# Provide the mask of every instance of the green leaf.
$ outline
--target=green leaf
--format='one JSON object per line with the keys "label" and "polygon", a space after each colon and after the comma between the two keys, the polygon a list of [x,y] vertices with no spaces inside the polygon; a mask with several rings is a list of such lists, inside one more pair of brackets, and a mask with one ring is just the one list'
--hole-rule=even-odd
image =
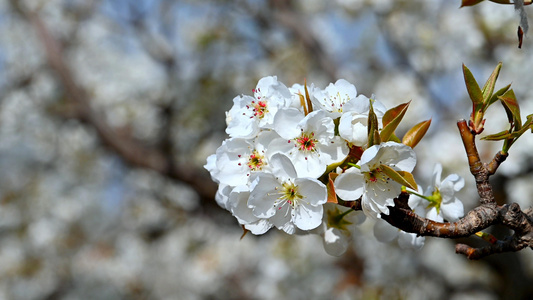
{"label": "green leaf", "polygon": [[522,124],[520,114],[520,109],[513,90],[510,89],[501,96],[498,97],[501,101],[507,113],[510,124],[513,126],[513,123],[516,131],[521,129]]}
{"label": "green leaf", "polygon": [[426,133],[431,123],[431,119],[419,123],[412,127],[404,136],[402,140],[402,143],[413,148],[416,146]]}
{"label": "green leaf", "polygon": [[508,85],[500,89],[495,93],[492,96],[488,102],[488,103],[485,104],[484,110],[485,112],[487,108],[499,99],[498,97],[503,95],[504,93],[508,91],[511,85],[511,84]]}
{"label": "green leaf", "polygon": [[507,130],[494,134],[488,135],[481,138],[481,140],[494,141],[502,140],[507,139],[510,137],[510,134],[508,130]]}
{"label": "green leaf", "polygon": [[410,102],[401,104],[395,107],[390,109],[384,114],[383,119],[383,128],[380,135],[382,141],[389,141],[391,137],[403,118],[409,106]]}
{"label": "green leaf", "polygon": [[475,5],[479,3],[485,1],[483,0],[462,0],[461,6],[460,7],[474,6]]}
{"label": "green leaf", "polygon": [[502,65],[501,61],[496,67],[490,76],[487,80],[483,88],[482,89],[483,99],[483,103],[486,105],[489,101],[491,97],[493,92],[494,92],[495,84],[499,75]]}
{"label": "green leaf", "polygon": [[466,87],[469,95],[472,101],[474,107],[474,111],[480,111],[483,105],[483,94],[479,86],[471,72],[463,63],[463,70]]}
{"label": "green leaf", "polygon": [[401,140],[394,134],[392,134],[389,139],[389,141],[398,142],[396,143],[401,143]]}
{"label": "green leaf", "polygon": [[414,190],[418,190],[416,183],[414,180],[414,177],[410,173],[402,171],[397,171],[386,165],[381,164],[380,168],[388,177],[404,186],[406,186]]}
{"label": "green leaf", "polygon": [[368,147],[382,143],[379,134],[377,117],[373,109],[373,107],[372,103],[370,103],[370,107],[368,119]]}

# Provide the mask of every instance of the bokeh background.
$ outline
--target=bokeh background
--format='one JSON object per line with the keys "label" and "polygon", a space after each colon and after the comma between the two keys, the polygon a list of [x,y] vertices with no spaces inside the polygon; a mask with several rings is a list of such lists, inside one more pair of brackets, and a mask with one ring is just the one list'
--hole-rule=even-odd
{"label": "bokeh background", "polygon": [[[218,207],[213,198],[216,187],[202,167],[225,137],[225,114],[237,94],[251,94],[259,78],[273,74],[288,86],[306,81],[322,88],[342,77],[355,84],[359,93],[375,97],[389,107],[413,100],[400,132],[429,117],[434,121],[425,139],[415,148],[419,159],[415,173],[418,183],[426,185],[436,162],[443,163],[445,175],[454,172],[463,176],[467,183],[460,196],[468,210],[477,205],[476,191],[455,124],[458,119],[469,117],[469,105],[460,64],[465,63],[482,84],[500,60],[504,63],[497,88],[512,82],[524,115],[533,112],[531,78],[533,67],[533,43],[527,36],[520,50],[516,34],[519,18],[513,7],[486,2],[460,10],[460,0],[335,0],[216,0],[0,0],[0,299],[522,299],[533,299],[533,253],[531,249],[470,261],[454,252],[455,241],[427,238],[425,248],[416,252],[377,242],[373,236],[371,220],[358,227],[352,246],[341,258],[326,255],[319,236],[289,236],[274,229],[262,236],[247,235],[241,240],[242,230],[231,214]],[[516,201],[523,207],[532,206],[533,136],[527,134],[511,148],[510,156],[493,179],[499,203]],[[489,110],[486,133],[504,131],[507,117],[499,104]],[[484,141],[478,145],[484,159],[490,159],[501,145]],[[502,238],[507,232],[497,227],[490,232]],[[470,238],[460,241],[481,246],[480,239]]]}

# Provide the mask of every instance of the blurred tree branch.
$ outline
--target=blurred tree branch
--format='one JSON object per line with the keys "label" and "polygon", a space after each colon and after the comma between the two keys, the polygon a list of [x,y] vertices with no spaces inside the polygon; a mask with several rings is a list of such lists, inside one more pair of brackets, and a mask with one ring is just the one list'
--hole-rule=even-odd
{"label": "blurred tree branch", "polygon": [[[102,144],[113,151],[131,166],[149,169],[169,178],[186,184],[196,191],[204,203],[211,203],[216,191],[216,186],[210,179],[207,172],[191,163],[177,163],[173,160],[169,135],[171,123],[171,108],[163,108],[163,114],[166,119],[167,126],[164,141],[157,147],[150,147],[130,134],[113,128],[106,122],[102,114],[92,107],[90,98],[87,93],[76,81],[74,74],[65,60],[63,46],[52,35],[47,26],[37,13],[23,8],[18,1],[13,0],[11,3],[15,10],[29,22],[35,30],[43,46],[50,68],[54,70],[57,76],[74,106],[73,113],[69,116],[77,119],[93,128],[102,142]],[[175,63],[173,59],[156,56],[158,60],[167,65]]]}

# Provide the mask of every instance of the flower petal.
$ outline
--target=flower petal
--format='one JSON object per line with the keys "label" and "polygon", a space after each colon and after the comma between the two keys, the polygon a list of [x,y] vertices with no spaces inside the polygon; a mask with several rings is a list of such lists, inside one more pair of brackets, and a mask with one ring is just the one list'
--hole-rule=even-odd
{"label": "flower petal", "polygon": [[365,183],[364,176],[356,167],[348,169],[345,173],[340,174],[335,180],[334,184],[336,193],[340,197],[344,200],[356,200],[363,195]]}

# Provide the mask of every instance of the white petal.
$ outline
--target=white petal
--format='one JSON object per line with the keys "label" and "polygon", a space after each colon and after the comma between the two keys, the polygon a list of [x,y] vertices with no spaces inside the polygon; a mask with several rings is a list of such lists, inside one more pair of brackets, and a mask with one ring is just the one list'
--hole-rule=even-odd
{"label": "white petal", "polygon": [[368,141],[368,130],[367,125],[368,121],[368,117],[354,112],[349,113],[345,113],[341,116],[338,129],[339,129],[339,134],[342,138],[355,145],[360,146],[365,145]]}
{"label": "white petal", "polygon": [[325,185],[321,182],[315,179],[307,178],[298,178],[294,181],[298,188],[298,192],[305,198],[302,200],[311,205],[315,206],[323,204],[327,202],[327,189]]}
{"label": "white petal", "polygon": [[425,238],[416,236],[416,234],[401,231],[399,234],[398,238],[398,242],[399,246],[403,249],[407,249],[418,250],[422,248],[424,246]]}
{"label": "white petal", "polygon": [[325,172],[327,168],[327,164],[322,162],[318,157],[317,153],[310,153],[306,154],[297,152],[293,154],[293,158],[294,166],[298,175],[298,177],[302,177],[317,178]]}
{"label": "white petal", "polygon": [[264,173],[262,172],[257,174],[258,178],[251,184],[253,189],[250,195],[248,202],[248,206],[253,209],[254,215],[260,218],[268,218],[272,216],[277,212],[274,206],[274,202],[278,199],[276,188],[280,186],[279,182],[276,180],[272,174]]}
{"label": "white petal", "polygon": [[348,201],[351,200],[356,200],[363,195],[365,183],[363,174],[356,168],[354,167],[341,174],[335,179],[334,183],[336,194],[344,200]]}
{"label": "white petal", "polygon": [[260,219],[255,222],[247,224],[244,224],[244,227],[248,230],[255,235],[260,235],[266,233],[273,225],[266,219]]}
{"label": "white petal", "polygon": [[293,220],[294,224],[300,229],[305,230],[309,230],[313,229],[317,227],[322,223],[323,211],[322,205],[316,206],[301,204],[295,208]]}
{"label": "white petal", "polygon": [[436,208],[432,207],[434,208],[430,208],[426,213],[426,218],[427,218],[434,221],[438,222],[442,222],[443,221],[443,217],[437,213],[437,212]]}
{"label": "white petal", "polygon": [[327,144],[322,144],[318,145],[318,151],[320,155],[319,158],[321,163],[325,165],[329,165],[333,163],[340,162],[346,158],[349,153],[349,149],[345,141],[343,141],[340,137],[336,137]]}
{"label": "white petal", "polygon": [[442,165],[439,163],[437,163],[434,168],[432,180],[433,187],[440,187],[441,181]]}
{"label": "white petal", "polygon": [[323,243],[325,251],[330,255],[335,256],[339,256],[346,252],[349,244],[349,238],[342,234],[336,228],[330,228],[325,231],[323,236],[324,238]]}
{"label": "white petal", "polygon": [[285,155],[281,153],[277,153],[271,156],[270,163],[273,175],[279,178],[283,181],[297,177],[297,175],[295,167],[289,158]]}
{"label": "white petal", "polygon": [[463,204],[459,199],[455,198],[450,202],[448,203],[442,203],[441,206],[441,212],[444,218],[449,221],[452,222],[456,221],[460,218],[464,216],[464,208]]}
{"label": "white petal", "polygon": [[217,190],[215,197],[215,199],[218,205],[223,208],[227,210],[231,210],[230,209],[228,205],[229,196],[233,188],[233,187],[224,184],[220,184]]}
{"label": "white petal", "polygon": [[384,243],[388,243],[392,241],[396,238],[398,237],[399,229],[391,225],[385,221],[380,219],[378,219],[374,225],[374,234],[377,240]]}
{"label": "white petal", "polygon": [[304,115],[298,110],[294,108],[286,108],[278,111],[274,119],[274,129],[279,135],[285,139],[291,139],[295,138],[299,136],[301,132],[301,127],[298,126],[299,122],[300,122],[304,119]]}

